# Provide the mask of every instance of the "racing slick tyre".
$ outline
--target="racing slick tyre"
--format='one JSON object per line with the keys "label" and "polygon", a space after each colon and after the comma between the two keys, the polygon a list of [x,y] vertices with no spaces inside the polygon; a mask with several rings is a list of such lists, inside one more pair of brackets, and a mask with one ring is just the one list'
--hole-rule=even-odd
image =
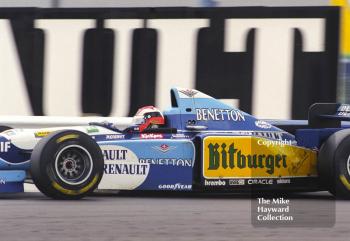
{"label": "racing slick tyre", "polygon": [[31,173],[34,183],[40,191],[49,197],[56,199],[80,199],[93,191],[98,186],[103,174],[103,156],[101,150],[96,142],[89,136],[83,132],[72,130],[63,130],[54,132],[40,140],[34,149],[31,155]]}
{"label": "racing slick tyre", "polygon": [[318,171],[322,187],[324,187],[337,198],[342,199],[350,199],[350,129],[346,129],[334,133],[327,139],[321,147],[319,152],[318,161]]}

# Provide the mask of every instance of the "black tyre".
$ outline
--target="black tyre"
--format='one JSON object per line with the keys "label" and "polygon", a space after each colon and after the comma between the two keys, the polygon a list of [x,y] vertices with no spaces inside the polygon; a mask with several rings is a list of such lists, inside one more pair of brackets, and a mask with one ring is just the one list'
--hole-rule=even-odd
{"label": "black tyre", "polygon": [[318,171],[321,183],[322,186],[338,198],[343,199],[350,199],[350,129],[346,129],[337,132],[331,135],[327,140],[321,147],[319,152],[318,163]]}
{"label": "black tyre", "polygon": [[40,140],[33,150],[31,157],[31,172],[34,183],[40,191],[49,197],[56,199],[80,199],[93,191],[98,186],[103,174],[103,156],[101,150],[96,142],[91,137],[84,133],[72,130],[63,130],[54,132]]}

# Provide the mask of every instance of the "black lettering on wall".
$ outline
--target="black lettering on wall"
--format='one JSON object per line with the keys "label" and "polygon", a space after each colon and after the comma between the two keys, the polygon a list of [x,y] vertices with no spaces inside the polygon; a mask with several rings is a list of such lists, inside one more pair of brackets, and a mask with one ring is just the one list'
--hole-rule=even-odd
{"label": "black lettering on wall", "polygon": [[[225,52],[223,48],[225,31],[224,24],[226,18],[321,18],[325,20],[325,52],[303,52],[303,33],[295,29],[294,57],[292,69],[293,76],[292,99],[292,118],[303,119],[307,118],[308,106],[315,102],[336,102],[338,56],[339,24],[339,9],[334,7],[287,8],[283,7],[249,7],[245,8],[166,8],[100,9],[48,9],[28,8],[0,9],[0,18],[10,20],[25,81],[32,109],[34,115],[45,115],[43,108],[43,92],[45,84],[44,74],[45,52],[45,31],[33,28],[35,19],[93,19],[97,21],[97,28],[89,29],[84,33],[82,67],[82,89],[80,94],[83,113],[96,114],[104,116],[109,116],[111,112],[113,96],[118,93],[113,93],[113,78],[120,70],[114,68],[115,55],[119,54],[115,49],[119,43],[118,38],[118,32],[104,27],[104,19],[145,19],[145,23],[150,19],[185,18],[201,18],[210,19],[210,27],[199,29],[197,37],[196,52],[196,62],[194,72],[195,78],[193,83],[196,88],[217,98],[239,99],[240,108],[248,113],[252,111],[254,80],[254,71],[255,43],[258,36],[258,29],[250,29],[245,42],[246,52]],[[159,35],[156,29],[149,29],[146,24],[143,28],[133,30],[130,72],[130,89],[122,90],[130,92],[129,109],[129,115],[133,115],[141,105],[155,105],[157,81],[156,73],[159,69],[159,64],[157,58]],[[170,57],[167,61],[172,61]]]}
{"label": "black lettering on wall", "polygon": [[[44,53],[44,34],[42,30],[35,29],[33,25],[35,17],[35,9],[29,8],[31,9],[16,9],[0,10],[0,15],[6,17],[7,14],[11,22],[11,26],[13,31],[21,67],[24,77],[33,113],[33,115],[44,115],[42,101],[43,103],[43,75]],[[10,79],[5,81],[11,81]]]}
{"label": "black lettering on wall", "polygon": [[84,40],[83,63],[82,108],[84,113],[93,113],[108,117],[111,111],[113,77],[113,73],[119,70],[113,70],[114,56],[114,43],[115,33],[110,29],[103,28],[103,20],[97,20],[97,29],[90,29],[85,32]]}
{"label": "black lettering on wall", "polygon": [[219,21],[212,20],[211,28],[204,28],[199,31],[198,38],[197,66],[196,73],[196,87],[201,91],[217,98],[234,98],[240,100],[240,108],[249,113],[251,112],[252,102],[253,63],[254,43],[254,30],[250,31],[247,38],[247,52],[239,53],[226,53],[223,51],[224,39],[224,27],[223,18]]}
{"label": "black lettering on wall", "polygon": [[129,117],[130,116],[134,115],[138,109],[143,106],[150,105],[154,105],[155,101],[156,76],[157,56],[157,34],[156,30],[147,28],[143,28],[134,30],[133,36],[132,59],[132,64],[131,66],[132,70],[131,74],[130,105]]}

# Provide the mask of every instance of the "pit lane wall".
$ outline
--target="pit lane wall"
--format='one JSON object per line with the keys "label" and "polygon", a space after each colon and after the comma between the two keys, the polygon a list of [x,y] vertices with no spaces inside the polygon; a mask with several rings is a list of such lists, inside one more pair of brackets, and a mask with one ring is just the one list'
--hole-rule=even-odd
{"label": "pit lane wall", "polygon": [[27,8],[0,9],[0,77],[1,89],[0,100],[3,104],[0,109],[0,115],[19,115],[80,116],[90,114],[106,116],[132,116],[140,106],[155,105],[163,109],[170,106],[169,89],[173,86],[198,89],[217,98],[228,99],[246,112],[265,118],[306,118],[309,105],[315,102],[336,102],[339,34],[339,7],[231,7],[227,8],[175,8],[55,9]]}

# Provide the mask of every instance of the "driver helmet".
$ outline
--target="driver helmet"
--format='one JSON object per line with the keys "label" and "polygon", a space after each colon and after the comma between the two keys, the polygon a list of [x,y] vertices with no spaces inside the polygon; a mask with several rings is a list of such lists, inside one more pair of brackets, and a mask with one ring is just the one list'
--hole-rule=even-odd
{"label": "driver helmet", "polygon": [[157,126],[158,125],[163,125],[165,124],[165,120],[163,114],[156,107],[152,106],[146,106],[141,108],[137,111],[137,112],[134,117],[134,123],[135,125],[139,125],[139,131],[142,132],[147,128],[149,128],[153,126],[153,125]]}

